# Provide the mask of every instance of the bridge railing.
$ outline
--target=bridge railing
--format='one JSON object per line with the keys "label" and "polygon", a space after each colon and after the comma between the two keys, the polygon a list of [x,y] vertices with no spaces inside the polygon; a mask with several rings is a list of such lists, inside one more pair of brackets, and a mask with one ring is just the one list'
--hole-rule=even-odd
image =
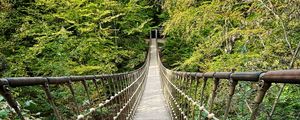
{"label": "bridge railing", "polygon": [[[250,83],[256,83],[256,95],[253,95],[252,99],[252,104],[249,106],[247,101],[245,102],[249,110],[247,113],[251,115],[247,118],[243,118],[254,120],[259,116],[260,110],[260,106],[267,92],[273,83],[300,84],[300,70],[285,70],[262,72],[208,72],[204,73],[194,72],[187,72],[173,71],[164,67],[158,55],[160,66],[160,71],[162,78],[163,87],[165,98],[169,105],[171,112],[172,118],[181,120],[186,119],[186,120],[203,119],[212,119],[216,120],[221,119],[230,119],[230,112],[236,104],[232,104],[233,97],[235,94],[241,92],[236,90],[237,86],[243,82]],[[226,97],[220,97],[217,102],[216,99],[218,95],[218,93],[225,94]],[[240,99],[236,101],[243,101]],[[249,86],[254,84],[248,84]],[[227,90],[225,91],[219,91],[221,90]],[[271,119],[270,115],[268,119]]]}
{"label": "bridge railing", "polygon": [[[5,99],[9,105],[13,109],[20,119],[31,118],[23,116],[28,116],[22,110],[23,106],[22,106],[17,102],[19,97],[14,97],[14,90],[28,86],[37,86],[32,89],[42,88],[44,92],[44,96],[48,101],[46,104],[50,105],[53,111],[54,115],[58,120],[71,119],[99,119],[103,120],[110,119],[131,119],[136,109],[143,92],[145,84],[145,79],[147,75],[150,56],[148,52],[147,58],[143,66],[136,70],[129,72],[114,74],[93,75],[81,76],[50,77],[26,77],[4,78],[0,78],[0,93]],[[68,103],[57,103],[60,101],[55,101],[61,97],[66,97],[64,96],[57,96],[53,95],[57,92],[66,92],[71,94],[67,102]],[[65,104],[64,109],[57,106],[57,104]],[[66,110],[67,108],[67,115],[62,115]],[[83,98],[85,100],[80,102],[79,98]],[[21,95],[25,97],[21,99],[26,99],[26,95]],[[83,91],[80,91],[79,88],[82,88]]]}

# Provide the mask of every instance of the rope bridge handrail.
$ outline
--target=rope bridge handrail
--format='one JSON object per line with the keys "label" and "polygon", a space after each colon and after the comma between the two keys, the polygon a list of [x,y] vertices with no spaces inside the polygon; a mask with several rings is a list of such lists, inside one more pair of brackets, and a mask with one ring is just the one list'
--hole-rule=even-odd
{"label": "rope bridge handrail", "polygon": [[[165,98],[168,103],[171,110],[171,114],[173,119],[185,120],[192,119],[192,120],[197,119],[212,119],[217,120],[220,118],[225,119],[229,119],[229,113],[232,107],[232,100],[234,95],[236,91],[236,87],[238,83],[244,81],[257,83],[257,89],[253,104],[252,106],[248,105],[251,114],[250,119],[252,120],[256,119],[259,114],[260,106],[265,96],[267,91],[271,86],[272,83],[300,84],[300,70],[283,70],[263,72],[208,72],[204,73],[196,72],[187,72],[173,71],[165,67],[160,60],[159,54],[158,59],[160,66],[160,71],[162,78],[163,87]],[[220,105],[216,108],[216,97],[218,93],[221,86],[221,82],[229,83],[228,88],[226,102],[223,101],[224,105]],[[216,114],[215,111],[223,111],[220,114]],[[211,93],[209,96],[208,93],[209,90]],[[209,85],[208,82],[213,82]],[[199,86],[201,82],[202,86]],[[223,108],[220,110],[220,106]]]}
{"label": "rope bridge handrail", "polygon": [[[144,89],[146,75],[147,77],[150,56],[148,52],[147,57],[143,66],[133,71],[121,73],[113,74],[94,75],[80,76],[49,77],[26,77],[4,78],[0,78],[0,91],[1,95],[5,98],[10,107],[14,109],[20,119],[25,120],[24,114],[22,114],[22,107],[17,101],[14,97],[12,89],[15,88],[21,88],[27,86],[41,86],[53,111],[55,116],[57,120],[70,119],[79,119],[77,120],[88,119],[130,119],[132,118],[140,99]],[[71,95],[72,106],[71,104],[72,109],[71,110],[75,115],[68,116],[64,116],[55,103],[54,97],[50,89],[50,86],[63,86],[68,88]],[[88,100],[88,104],[80,106],[76,94],[76,90],[79,85],[76,86],[74,85],[79,83],[83,87],[85,96]],[[99,99],[106,97],[102,100],[92,100],[91,94],[93,88],[97,94],[98,98]],[[86,107],[86,109],[81,109],[82,106]],[[102,92],[104,88],[105,92]]]}

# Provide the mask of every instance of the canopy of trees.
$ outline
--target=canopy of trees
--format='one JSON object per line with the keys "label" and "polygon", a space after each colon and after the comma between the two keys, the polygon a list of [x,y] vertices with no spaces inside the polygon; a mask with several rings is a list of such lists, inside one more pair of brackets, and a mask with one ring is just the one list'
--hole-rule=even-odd
{"label": "canopy of trees", "polygon": [[[122,72],[134,70],[142,65],[146,56],[147,46],[145,39],[149,32],[153,16],[156,10],[151,5],[154,1],[140,0],[0,0],[0,77],[21,77],[44,76],[84,75]],[[55,119],[53,113],[51,106],[47,104],[47,100],[42,89],[38,86],[36,87],[26,87],[15,89],[13,94],[23,109],[24,116],[29,119]],[[68,87],[60,86],[51,87],[52,93],[56,101],[56,104],[64,115],[70,117],[74,116],[69,111],[70,106],[67,105],[71,98]],[[0,97],[0,119],[18,119],[12,110],[1,95]],[[81,84],[75,84],[76,92],[79,96],[76,99],[84,104],[86,101],[86,97],[82,96],[84,89]],[[91,95],[95,97],[98,91],[91,89]],[[98,100],[105,99],[105,95]]]}
{"label": "canopy of trees", "polygon": [[[300,41],[300,0],[164,0],[162,18],[167,19],[163,24],[167,41],[162,52],[164,64],[168,67],[176,70],[185,71],[198,71],[202,72],[221,71],[230,71],[234,68],[238,71],[263,71],[294,68],[299,68],[300,61],[297,57]],[[280,102],[274,119],[295,119],[299,119],[300,109],[299,99],[300,91],[299,87],[295,86],[286,86],[282,95],[279,100]],[[237,107],[233,107],[230,118],[235,119],[245,119],[249,111],[246,105],[247,101],[251,101],[255,84],[251,86],[247,83],[243,83],[238,90],[243,92],[237,96],[235,103]],[[273,103],[279,90],[284,87],[275,84],[267,95],[271,97],[266,98],[261,112],[262,114],[260,119],[266,119],[269,113]],[[223,87],[220,94],[227,94]],[[218,100],[223,100],[226,98],[221,98]]]}
{"label": "canopy of trees", "polygon": [[[113,73],[133,70],[139,67],[144,62],[147,45],[144,39],[148,34],[151,27],[161,21],[167,41],[162,50],[162,60],[166,66],[175,70],[204,72],[211,71],[231,71],[232,67],[239,71],[261,71],[299,68],[300,62],[297,54],[300,47],[300,0],[294,0],[0,0],[0,77],[53,76]],[[43,96],[43,91],[34,87],[25,87],[12,94],[20,101],[21,106],[25,108],[24,114],[31,119],[43,118],[54,119],[50,105],[37,106],[41,103],[47,101]],[[299,87],[287,85],[279,100],[279,106],[274,119],[296,119],[300,114],[300,91]],[[239,119],[248,118],[249,111],[246,105],[248,99],[253,99],[253,87],[247,83],[242,83],[237,90],[244,91],[234,99],[237,105],[233,108],[230,114],[232,119]],[[56,103],[67,117],[69,114],[64,106],[71,97],[66,94],[67,88],[55,86],[51,91],[57,98]],[[284,88],[274,84],[265,100],[262,110],[262,115],[260,119],[266,119],[279,89]],[[2,96],[0,96],[0,118],[15,118]],[[78,100],[85,101],[85,97],[79,96]],[[78,93],[83,93],[83,88],[78,88]],[[157,12],[163,12],[157,17]],[[158,6],[157,2],[161,2],[161,6]]]}
{"label": "canopy of trees", "polygon": [[[239,71],[245,71],[287,69],[290,65],[300,39],[300,2],[297,0],[288,0],[284,1],[276,0],[225,0],[227,1],[213,0],[200,1],[194,0],[166,0],[163,6],[166,15],[170,18],[164,23],[165,33],[168,37],[168,46],[164,52],[168,56],[165,60],[169,66],[174,67],[178,69],[192,71],[218,71],[229,70],[234,67]],[[300,62],[298,59],[294,65],[298,67]],[[168,54],[170,52],[179,54]],[[178,47],[182,45],[186,47]]]}
{"label": "canopy of trees", "polygon": [[108,0],[22,0],[1,0],[0,5],[0,66],[1,76],[52,76],[90,74],[111,73],[132,70],[143,63],[147,46],[144,41],[144,37],[148,34],[150,23],[151,25],[152,8],[147,1],[125,0],[114,1]]}

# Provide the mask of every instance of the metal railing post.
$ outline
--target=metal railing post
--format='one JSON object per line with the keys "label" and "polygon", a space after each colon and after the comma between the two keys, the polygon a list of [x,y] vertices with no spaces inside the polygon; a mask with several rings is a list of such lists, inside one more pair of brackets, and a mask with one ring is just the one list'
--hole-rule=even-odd
{"label": "metal railing post", "polygon": [[15,111],[18,115],[21,120],[25,120],[21,112],[21,110],[17,102],[13,97],[8,86],[9,86],[8,80],[6,79],[0,79],[0,94],[4,97],[7,102]]}
{"label": "metal railing post", "polygon": [[251,116],[250,120],[255,120],[258,115],[259,107],[262,102],[267,90],[270,88],[271,84],[271,83],[266,82],[262,81],[259,82],[259,87],[257,93],[257,94],[254,100],[254,105],[253,107]]}

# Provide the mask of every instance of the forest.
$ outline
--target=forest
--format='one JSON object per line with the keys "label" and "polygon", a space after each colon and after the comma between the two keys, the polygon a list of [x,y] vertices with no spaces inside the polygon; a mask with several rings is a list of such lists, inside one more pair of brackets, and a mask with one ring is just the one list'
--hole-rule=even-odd
{"label": "forest", "polygon": [[1,21],[0,25],[1,35],[1,49],[1,76],[45,76],[72,75],[104,73],[110,73],[131,70],[138,67],[144,60],[147,45],[143,41],[145,35],[147,35],[151,24],[151,16],[153,16],[153,11],[146,1],[135,2],[123,0],[119,1],[99,0],[92,2],[88,0],[66,0],[62,1],[52,0],[19,0],[15,1],[5,0],[1,4]]}
{"label": "forest", "polygon": [[[230,72],[233,68],[237,71],[263,71],[289,69],[299,69],[300,62],[298,52],[299,52],[300,38],[300,0],[228,0],[224,1],[220,0],[165,0],[162,6],[163,10],[161,17],[165,20],[162,24],[164,28],[165,39],[167,40],[162,51],[163,57],[162,61],[167,67],[175,70],[195,72],[220,71],[225,71]],[[299,99],[300,91],[299,86],[276,84],[271,87],[269,95],[265,100],[263,111],[260,119],[266,119],[280,90],[283,89],[283,93],[281,95],[273,119],[299,119],[300,109]],[[241,84],[239,90],[244,92],[237,99],[238,107],[232,109],[240,112],[235,113],[235,119],[246,119],[245,114],[248,112],[245,100],[252,100],[248,98],[253,92],[254,85],[250,86],[246,84]]]}
{"label": "forest", "polygon": [[[229,71],[233,69],[240,72],[251,71],[263,71],[293,69],[299,69],[300,63],[299,57],[300,43],[300,0],[295,0],[0,0],[0,77],[25,77],[50,76],[88,75],[125,72],[134,70],[142,66],[146,58],[148,46],[146,40],[149,36],[149,31],[156,28],[163,27],[162,35],[166,42],[161,45],[161,55],[163,64],[168,68],[173,70],[190,72]],[[265,100],[262,114],[260,119],[266,119],[274,102],[278,101],[277,106],[273,119],[300,119],[300,90],[299,85],[292,85],[274,84],[270,90],[270,94]],[[50,105],[38,106],[48,100],[42,97],[43,91],[34,87],[17,88],[13,93],[25,110],[23,111],[28,119],[54,119]],[[241,100],[234,110],[239,112],[232,112],[233,119],[245,119],[248,108],[244,106],[248,99],[252,99],[254,84],[250,86],[242,83],[240,87],[243,92],[237,99]],[[5,102],[4,98],[0,95],[0,119],[17,119],[17,117]],[[70,99],[64,91],[66,87],[54,86],[52,92],[57,98],[57,106],[62,106]],[[63,113],[68,116],[67,108],[62,108]],[[86,98],[80,97],[79,100],[84,102]],[[82,87],[78,92],[83,92]],[[276,99],[279,94],[280,98]]]}
{"label": "forest", "polygon": [[[156,11],[151,5],[152,1],[141,0],[137,1],[133,0],[118,0],[116,1],[106,0],[14,0],[0,0],[0,7],[0,77],[23,77],[46,76],[86,75],[123,72],[133,70],[140,67],[143,63],[146,56],[147,49],[147,45],[144,40],[153,23],[152,20],[153,16]],[[34,119],[42,117],[51,112],[50,106],[37,106],[41,101],[45,101],[42,90],[32,88],[24,88],[13,94],[22,98],[25,94],[30,93],[29,100],[22,99],[20,104],[24,105],[26,110],[31,111],[31,116],[37,116]],[[11,113],[7,104],[4,104],[4,99],[1,95],[0,100],[0,119],[7,118]],[[36,111],[45,111],[41,115]],[[58,96],[65,96],[66,93],[62,93]],[[63,98],[65,101],[69,98]]]}

